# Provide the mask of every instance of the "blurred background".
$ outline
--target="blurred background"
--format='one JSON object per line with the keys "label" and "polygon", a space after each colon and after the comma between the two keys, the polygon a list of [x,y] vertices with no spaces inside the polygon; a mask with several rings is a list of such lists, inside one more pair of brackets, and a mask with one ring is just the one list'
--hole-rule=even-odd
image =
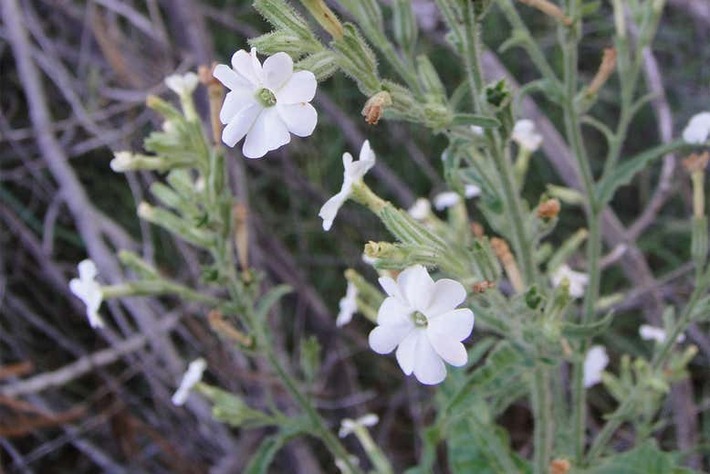
{"label": "blurred background", "polygon": [[[165,76],[228,60],[235,50],[248,48],[247,39],[271,30],[244,0],[1,0],[0,31],[0,472],[69,472],[238,473],[266,432],[231,430],[212,420],[208,405],[195,396],[184,408],[169,403],[188,361],[201,355],[209,364],[208,381],[235,392],[257,407],[264,392],[283,393],[267,370],[218,338],[209,327],[206,308],[168,298],[130,298],[101,306],[107,329],[95,331],[87,324],[84,305],[69,292],[68,281],[76,276],[76,263],[89,256],[97,263],[102,283],[118,283],[131,277],[123,274],[115,253],[124,248],[137,252],[171,278],[198,288],[204,254],[137,218],[135,209],[161,174],[144,172],[116,174],[108,166],[115,150],[141,151],[143,138],[161,122],[144,104],[148,93],[176,101],[163,82]],[[266,274],[266,285],[287,284],[295,288],[271,319],[282,356],[297,365],[299,339],[315,333],[323,347],[323,367],[313,391],[317,406],[336,428],[340,419],[375,412],[382,416],[374,437],[400,469],[412,464],[419,454],[415,435],[430,417],[425,405],[431,390],[404,379],[393,358],[374,357],[366,345],[369,324],[361,319],[336,332],[334,321],[345,288],[344,269],[353,266],[375,283],[376,273],[360,261],[364,243],[389,238],[377,220],[352,202],[344,207],[330,233],[323,233],[317,213],[323,202],[341,187],[343,151],[357,152],[365,138],[370,139],[379,161],[367,181],[384,197],[402,207],[446,189],[439,163],[446,141],[410,124],[381,121],[377,126],[366,125],[359,114],[365,99],[347,78],[338,73],[320,86],[314,104],[320,113],[317,132],[259,160],[244,160],[238,149],[228,151],[229,176],[236,197],[249,205],[251,265]],[[641,321],[659,322],[661,302],[683,301],[690,290],[689,242],[690,188],[678,156],[668,156],[619,192],[604,220],[607,252],[626,244],[624,255],[609,259],[602,292],[623,292],[615,322],[602,342],[613,350],[642,355],[650,349],[638,340],[636,329]],[[657,98],[642,111],[624,148],[626,156],[678,136],[690,116],[710,107],[710,3],[698,0],[670,0],[654,48],[645,58],[645,88]],[[661,417],[667,421],[658,434],[663,448],[698,449],[687,461],[696,469],[706,468],[710,425],[710,340],[705,329],[694,327],[688,336],[701,350],[691,365],[692,378],[675,386]],[[556,107],[533,95],[520,102],[520,117],[534,119],[545,138],[545,149],[534,157],[524,193],[535,204],[548,183],[574,186],[569,150],[560,136]],[[520,50],[497,51],[511,31],[495,7],[486,19],[484,71],[489,80],[510,76],[517,84],[537,79],[533,68]],[[412,0],[420,26],[419,52],[429,54],[451,94],[463,78],[460,66],[444,42],[444,27],[431,0]],[[587,19],[581,54],[582,79],[591,80],[613,33],[612,14],[606,1]],[[277,457],[274,472],[337,472],[322,448],[306,439],[290,443]],[[498,420],[508,429],[513,446],[524,456],[530,452],[532,417],[522,401]],[[554,65],[559,65],[554,26],[547,18],[521,6],[521,12]],[[593,115],[612,124],[616,117],[617,79],[613,78],[602,92]],[[559,242],[584,225],[581,209],[564,208],[552,241]],[[598,388],[590,397],[592,419],[614,403]],[[587,137],[592,153],[603,157],[602,140],[589,128]],[[195,95],[202,115],[206,118],[207,95],[201,87]],[[620,450],[632,443],[622,432],[617,442]],[[471,203],[471,218],[481,219]]]}

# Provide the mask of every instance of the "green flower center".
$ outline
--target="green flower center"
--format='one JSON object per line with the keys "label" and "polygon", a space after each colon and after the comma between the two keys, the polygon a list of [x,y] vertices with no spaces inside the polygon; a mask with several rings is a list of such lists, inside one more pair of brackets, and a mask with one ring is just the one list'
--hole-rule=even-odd
{"label": "green flower center", "polygon": [[256,98],[263,107],[267,108],[276,105],[277,101],[276,97],[272,91],[266,88],[261,88],[256,93]]}
{"label": "green flower center", "polygon": [[419,311],[415,311],[412,315],[411,317],[416,327],[426,328],[428,325],[428,320],[426,316],[420,312]]}

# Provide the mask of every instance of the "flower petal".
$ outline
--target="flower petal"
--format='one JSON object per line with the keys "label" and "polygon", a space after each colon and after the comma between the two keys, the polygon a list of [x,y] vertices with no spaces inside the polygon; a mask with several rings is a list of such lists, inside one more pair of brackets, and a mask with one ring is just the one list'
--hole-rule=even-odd
{"label": "flower petal", "polygon": [[93,280],[98,274],[96,266],[91,259],[85,259],[78,264],[78,268],[79,276],[82,281]]}
{"label": "flower petal", "polygon": [[451,279],[442,279],[435,282],[434,286],[433,295],[429,307],[425,310],[426,316],[430,318],[452,310],[461,304],[467,297],[466,291],[461,283]]}
{"label": "flower petal", "polygon": [[333,196],[324,203],[319,212],[318,216],[322,218],[323,222],[322,226],[324,231],[329,231],[338,212],[348,197],[348,193],[346,193],[341,190],[341,191]]}
{"label": "flower petal", "polygon": [[231,121],[233,117],[237,115],[244,109],[258,104],[252,91],[244,88],[238,88],[227,93],[220,112],[220,119],[221,123],[226,124]]}
{"label": "flower petal", "polygon": [[278,103],[276,107],[281,117],[289,131],[295,135],[301,137],[306,137],[312,135],[317,123],[317,112],[315,108],[308,103],[286,104],[282,104]]}
{"label": "flower petal", "polygon": [[454,341],[462,341],[471,335],[474,324],[474,317],[473,313],[470,309],[460,308],[439,315],[435,317],[429,318],[428,323],[427,332],[431,335],[430,339],[437,339],[435,340],[448,339]]}
{"label": "flower petal", "polygon": [[255,85],[249,80],[243,76],[238,74],[235,70],[224,64],[219,64],[214,69],[213,76],[226,87],[231,90],[247,88],[255,88]]}
{"label": "flower petal", "polygon": [[244,155],[248,158],[260,158],[268,152],[276,149],[290,142],[290,135],[284,123],[279,116],[275,108],[271,107],[266,109],[258,116],[251,129],[248,133],[242,150]]}
{"label": "flower petal", "polygon": [[274,90],[278,103],[285,104],[294,104],[311,101],[315,95],[317,84],[316,78],[312,72],[308,71],[298,71],[292,75],[288,81],[278,90]]}
{"label": "flower petal", "polygon": [[707,140],[710,133],[710,112],[703,112],[693,116],[688,123],[682,134],[684,141],[690,144],[702,144]]}
{"label": "flower petal", "polygon": [[608,364],[609,360],[608,356],[604,347],[598,345],[590,348],[585,358],[583,367],[584,381],[584,387],[588,388],[602,381],[602,373]]}
{"label": "flower petal", "polygon": [[434,288],[434,282],[428,273],[425,267],[421,265],[415,265],[404,270],[397,279],[397,283],[402,292],[405,299],[413,309],[424,312],[427,309],[431,301]]}
{"label": "flower petal", "polygon": [[443,361],[435,351],[426,338],[420,338],[420,342],[417,346],[415,359],[414,372],[415,377],[422,383],[428,385],[434,385],[440,383],[445,379],[447,371]]}
{"label": "flower petal", "polygon": [[232,67],[242,83],[248,83],[256,87],[260,86],[262,83],[261,77],[262,77],[261,65],[259,61],[256,57],[256,52],[253,47],[250,53],[245,50],[240,50],[233,54],[231,61]]}
{"label": "flower petal", "polygon": [[380,354],[387,354],[391,352],[401,343],[403,339],[407,337],[411,331],[411,327],[403,324],[403,325],[376,326],[370,333],[368,339],[370,347],[376,352]]}
{"label": "flower petal", "polygon": [[379,278],[378,282],[385,291],[388,296],[392,296],[397,298],[402,299],[399,289],[395,280],[388,276],[384,276]]}
{"label": "flower petal", "polygon": [[403,301],[395,297],[388,297],[383,302],[378,310],[377,321],[378,325],[389,325],[410,324],[414,329],[414,324],[411,318],[412,309],[406,305]]}
{"label": "flower petal", "polygon": [[260,105],[255,102],[250,105],[240,110],[236,115],[232,117],[222,133],[222,140],[228,147],[234,147],[252,128],[263,109]]}
{"label": "flower petal", "polygon": [[414,369],[416,359],[417,347],[423,334],[422,330],[416,330],[411,332],[408,336],[401,341],[396,352],[396,359],[402,370],[406,375],[411,375]]}
{"label": "flower petal", "polygon": [[267,58],[264,62],[262,72],[263,70],[263,84],[268,88],[273,91],[279,90],[291,77],[293,73],[293,62],[290,56],[284,52],[279,52]]}

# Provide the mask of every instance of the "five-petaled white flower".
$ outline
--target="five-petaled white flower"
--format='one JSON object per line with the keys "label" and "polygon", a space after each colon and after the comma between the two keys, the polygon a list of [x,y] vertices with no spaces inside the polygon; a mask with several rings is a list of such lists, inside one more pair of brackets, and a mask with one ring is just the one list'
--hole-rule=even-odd
{"label": "five-petaled white flower", "polygon": [[710,112],[702,112],[693,116],[688,123],[682,134],[684,141],[690,144],[701,144],[705,143],[710,135]]}
{"label": "five-petaled white flower", "polygon": [[349,197],[352,192],[353,185],[361,181],[364,176],[374,165],[376,160],[375,155],[370,146],[369,141],[366,140],[363,144],[359,156],[359,160],[355,161],[349,152],[344,153],[342,159],[344,168],[343,183],[340,191],[329,199],[321,208],[318,215],[323,219],[323,230],[328,231],[331,227],[339,209]]}
{"label": "five-petaled white flower", "polygon": [[339,301],[339,313],[336,319],[336,327],[341,327],[347,324],[351,321],[353,316],[358,310],[357,301],[358,289],[352,282],[348,282],[345,296]]}
{"label": "five-petaled white flower", "polygon": [[87,308],[87,315],[90,325],[94,328],[103,327],[104,323],[98,313],[99,308],[102,302],[103,295],[101,287],[95,280],[98,272],[94,262],[87,258],[78,264],[79,278],[72,279],[69,283],[71,292],[83,301]]}
{"label": "five-petaled white flower", "polygon": [[584,387],[588,388],[602,381],[602,373],[608,364],[609,360],[605,347],[597,345],[590,348],[585,358],[583,369],[583,373]]}
{"label": "five-petaled white flower", "polygon": [[222,139],[225,144],[232,147],[246,136],[242,151],[247,158],[258,158],[290,142],[292,133],[300,137],[305,137],[312,134],[317,122],[317,112],[309,103],[314,97],[317,84],[314,74],[309,71],[293,72],[293,62],[290,56],[282,51],[266,59],[262,65],[257,58],[256,51],[253,47],[249,53],[241,49],[234,54],[231,61],[232,67],[222,64],[216,66],[213,73],[215,78],[231,90],[226,96],[220,114],[221,123],[226,124],[222,134]]}
{"label": "five-petaled white flower", "polygon": [[536,130],[534,122],[528,119],[524,119],[516,122],[512,132],[512,139],[522,148],[530,152],[531,153],[537,151],[543,142],[543,137]]}
{"label": "five-petaled white flower", "polygon": [[[436,195],[433,200],[435,208],[439,211],[452,207],[460,202],[460,195],[453,191],[446,191]],[[481,188],[473,184],[466,184],[464,188],[464,197],[468,199],[479,196],[481,193]]]}
{"label": "five-petaled white flower", "polygon": [[346,418],[341,421],[341,426],[338,434],[340,438],[343,438],[354,432],[359,427],[371,427],[375,425],[379,422],[379,417],[375,414],[369,413],[355,420],[348,418]]}
{"label": "five-petaled white flower", "polygon": [[[642,340],[652,340],[660,344],[665,342],[667,335],[664,329],[644,324],[639,327],[639,334]],[[685,334],[681,334],[677,337],[676,342],[680,343],[685,340]]]}
{"label": "five-petaled white flower", "polygon": [[172,403],[177,406],[183,405],[187,400],[191,390],[195,385],[201,381],[204,372],[207,366],[206,362],[203,358],[198,358],[190,363],[187,370],[184,375],[178,388],[172,398]]}
{"label": "five-petaled white flower", "polygon": [[579,298],[584,296],[586,286],[587,286],[589,278],[587,274],[572,270],[568,265],[564,264],[555,270],[551,277],[552,282],[555,287],[559,286],[565,278],[569,284],[569,294],[574,298]]}
{"label": "five-petaled white flower", "polygon": [[199,83],[199,77],[193,72],[189,72],[183,75],[177,74],[171,75],[165,78],[165,84],[176,94],[180,96],[192,94]]}
{"label": "five-petaled white flower", "polygon": [[421,383],[429,385],[437,384],[443,381],[447,373],[444,361],[459,368],[467,363],[467,352],[462,342],[470,335],[474,324],[474,313],[469,309],[456,309],[466,298],[466,291],[460,283],[450,279],[442,279],[434,282],[423,265],[415,265],[404,270],[398,277],[396,283],[391,277],[382,277],[378,280],[388,296],[380,306],[377,317],[378,326],[372,330],[369,336],[370,347],[377,353],[387,354],[397,348],[396,355],[397,361],[406,375],[414,374]]}

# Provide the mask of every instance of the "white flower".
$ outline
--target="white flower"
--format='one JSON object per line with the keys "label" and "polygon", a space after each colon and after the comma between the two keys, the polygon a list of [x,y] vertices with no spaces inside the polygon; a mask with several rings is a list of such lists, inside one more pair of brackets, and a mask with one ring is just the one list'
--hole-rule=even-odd
{"label": "white flower", "polygon": [[180,96],[192,94],[199,83],[199,77],[193,72],[189,72],[183,75],[176,74],[166,77],[164,81],[167,87]]}
{"label": "white flower", "polygon": [[338,211],[351,194],[353,185],[361,181],[364,176],[374,165],[376,160],[375,155],[370,146],[369,141],[365,140],[360,152],[358,161],[354,161],[352,156],[349,152],[344,153],[342,159],[344,168],[343,183],[340,191],[332,197],[323,205],[318,214],[323,220],[323,230],[328,231],[331,227]]}
{"label": "white flower", "polygon": [[184,375],[178,388],[172,398],[172,403],[177,406],[183,405],[186,401],[192,388],[201,381],[204,372],[207,366],[206,362],[203,358],[198,358],[190,363],[187,370]]}
{"label": "white flower", "polygon": [[342,420],[340,429],[338,434],[340,438],[343,438],[354,432],[358,427],[371,427],[375,425],[379,422],[379,417],[375,414],[370,413],[354,420],[347,418]]}
{"label": "white flower", "polygon": [[473,134],[477,136],[483,136],[484,134],[484,130],[482,127],[474,125],[471,125],[470,128]]}
{"label": "white flower", "polygon": [[396,356],[398,363],[406,375],[414,374],[421,383],[429,385],[437,384],[444,380],[446,373],[445,361],[454,366],[460,367],[467,363],[467,353],[462,341],[470,335],[474,324],[474,315],[470,309],[456,309],[466,298],[466,291],[460,283],[450,279],[442,279],[434,282],[423,265],[415,265],[404,270],[398,277],[396,283],[391,277],[382,277],[378,280],[388,296],[380,306],[377,317],[378,326],[369,334],[369,345],[376,353],[387,354],[397,347]]}
{"label": "white flower", "polygon": [[222,134],[222,140],[227,146],[232,147],[246,136],[242,151],[247,158],[258,158],[290,142],[292,133],[300,137],[305,137],[312,134],[317,122],[317,112],[309,103],[314,97],[317,84],[314,74],[309,71],[293,72],[293,62],[290,56],[282,51],[266,59],[262,65],[257,58],[256,51],[253,47],[250,54],[241,49],[234,54],[231,61],[232,67],[222,64],[215,66],[214,77],[231,90],[226,96],[220,114],[221,123],[226,124]]}
{"label": "white flower", "polygon": [[536,131],[535,125],[533,121],[528,119],[524,119],[516,122],[512,132],[512,139],[522,148],[532,153],[539,149],[542,143],[543,139],[542,135],[538,134]]}
{"label": "white flower", "polygon": [[95,280],[97,273],[97,268],[92,260],[86,259],[78,264],[79,278],[70,280],[69,285],[71,292],[83,301],[87,308],[87,315],[90,325],[94,328],[103,327],[104,323],[98,313],[99,308],[102,302],[103,295],[101,287]]}
{"label": "white flower", "polygon": [[[458,193],[451,191],[440,193],[434,197],[434,207],[439,211],[440,211],[453,206],[460,202],[460,196]],[[468,199],[480,195],[481,189],[477,186],[473,184],[466,184],[464,188],[464,196]]]}
{"label": "white flower", "polygon": [[412,206],[408,210],[409,215],[416,220],[421,221],[426,219],[430,215],[431,211],[431,204],[428,199],[422,198],[418,198]]}
{"label": "white flower", "polygon": [[560,285],[564,279],[567,279],[569,286],[569,294],[574,298],[579,298],[584,296],[586,286],[587,286],[589,278],[587,274],[580,272],[573,271],[568,265],[563,264],[552,274],[551,279],[554,286],[556,287]]}
{"label": "white flower", "polygon": [[693,116],[688,123],[682,134],[684,141],[690,144],[702,144],[706,142],[710,133],[710,112],[703,112]]}
{"label": "white flower", "polygon": [[339,301],[339,313],[336,319],[336,326],[341,327],[347,324],[351,321],[353,316],[358,310],[357,301],[358,289],[352,282],[348,282],[345,296]]}
{"label": "white flower", "polygon": [[[644,340],[652,340],[660,344],[666,341],[667,334],[663,329],[648,325],[643,324],[639,328],[639,333],[640,337]],[[685,334],[680,334],[676,340],[679,344],[685,340]]]}
{"label": "white flower", "polygon": [[608,364],[609,359],[605,349],[603,346],[592,346],[589,350],[586,356],[583,367],[584,387],[587,388],[599,383],[602,379],[601,375]]}

